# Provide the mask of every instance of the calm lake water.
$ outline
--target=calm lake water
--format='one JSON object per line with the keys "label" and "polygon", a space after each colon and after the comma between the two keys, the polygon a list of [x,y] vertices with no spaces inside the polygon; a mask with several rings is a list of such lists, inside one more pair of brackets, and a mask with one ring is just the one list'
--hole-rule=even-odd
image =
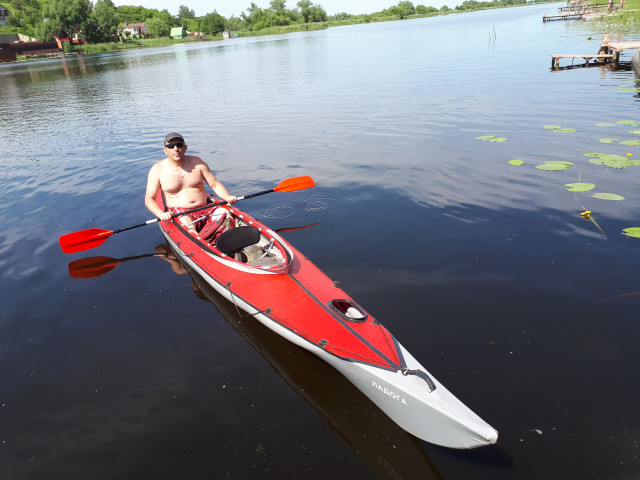
{"label": "calm lake water", "polygon": [[[602,33],[585,23],[542,22],[543,13],[555,13],[558,3],[416,20],[332,28],[325,31],[207,43],[0,66],[0,124],[5,145],[0,160],[0,223],[0,478],[7,479],[387,478],[392,479],[631,479],[640,475],[640,384],[637,379],[640,297],[640,285],[640,240],[622,235],[622,228],[640,226],[638,168],[615,169],[591,163],[585,153],[610,153],[640,159],[640,148],[618,143],[639,138],[623,120],[640,121],[640,97],[635,91],[632,71],[589,68],[550,72],[550,53],[597,53]],[[387,326],[412,354],[457,396],[500,432],[499,445],[472,451],[455,451],[430,445],[406,434],[330,367],[235,312],[235,307],[211,294],[187,274],[177,275],[168,263],[152,255],[164,240],[155,225],[120,233],[94,250],[65,256],[57,245],[59,235],[91,227],[114,229],[137,224],[151,217],[142,204],[147,170],[162,157],[162,136],[173,129],[185,135],[190,151],[203,157],[233,194],[241,195],[273,187],[288,176],[311,175],[318,184],[313,190],[268,195],[242,202],[241,207],[276,229],[316,225],[282,234]],[[70,278],[68,263],[92,256],[112,257],[114,269],[94,278]],[[555,159],[575,164],[565,171],[544,171],[533,167]],[[594,182],[591,192],[568,192],[565,183]],[[626,200],[610,201],[591,197],[594,192],[620,194]],[[586,207],[605,234],[580,216]],[[485,134],[508,138],[504,143],[477,140]],[[639,30],[623,32],[622,39],[639,40]],[[550,124],[577,130],[565,133],[543,128]],[[526,161],[521,167],[508,164],[512,158]]]}

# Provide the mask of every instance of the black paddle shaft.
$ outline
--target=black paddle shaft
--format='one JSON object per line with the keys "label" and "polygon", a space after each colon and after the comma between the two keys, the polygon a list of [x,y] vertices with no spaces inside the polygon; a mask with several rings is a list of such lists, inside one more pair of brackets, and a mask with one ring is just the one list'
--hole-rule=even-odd
{"label": "black paddle shaft", "polygon": [[[183,215],[188,214],[228,203],[225,201],[219,201],[221,202],[208,203],[202,206],[176,213],[172,214],[171,218],[175,218]],[[151,223],[159,222],[159,218],[154,218],[156,219],[149,220],[143,223],[115,230],[113,233],[118,233],[122,232],[147,225]],[[268,192],[259,192],[261,193],[250,195],[253,196]],[[240,198],[251,198],[250,196]]]}

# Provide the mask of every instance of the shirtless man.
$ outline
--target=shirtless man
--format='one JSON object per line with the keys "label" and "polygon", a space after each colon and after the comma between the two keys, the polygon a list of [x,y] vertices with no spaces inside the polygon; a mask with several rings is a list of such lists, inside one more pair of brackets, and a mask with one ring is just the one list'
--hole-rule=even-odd
{"label": "shirtless man", "polygon": [[[236,201],[236,197],[229,194],[226,188],[214,175],[208,166],[201,158],[186,154],[187,146],[182,135],[172,132],[165,136],[163,148],[166,158],[153,165],[149,171],[145,199],[145,206],[159,219],[165,221],[171,219],[172,214],[207,204],[207,195],[204,185],[205,181],[220,198],[231,204]],[[163,190],[169,211],[163,211],[158,206],[155,200],[159,190]],[[177,218],[194,233],[196,233],[196,226],[191,220],[189,214]],[[203,216],[202,212],[196,212],[192,215]]]}

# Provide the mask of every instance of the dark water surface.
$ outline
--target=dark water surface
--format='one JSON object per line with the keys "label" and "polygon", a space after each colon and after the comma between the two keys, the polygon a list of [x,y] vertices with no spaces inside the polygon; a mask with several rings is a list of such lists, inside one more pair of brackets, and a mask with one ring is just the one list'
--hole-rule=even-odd
{"label": "dark water surface", "polygon": [[[551,53],[596,53],[602,36],[595,25],[540,21],[558,6],[553,4],[400,22],[333,28],[325,31],[0,66],[0,123],[5,146],[0,157],[0,292],[0,479],[388,478],[503,479],[628,479],[640,476],[640,383],[637,379],[640,295],[617,296],[640,291],[640,240],[623,236],[622,228],[640,226],[638,168],[614,169],[588,162],[587,152],[640,155],[638,147],[599,143],[600,138],[639,139],[621,120],[640,120],[632,72],[591,68],[549,72]],[[330,367],[235,312],[234,308],[156,256],[119,262],[106,274],[90,279],[70,278],[68,263],[95,255],[119,259],[153,253],[163,240],[155,225],[122,232],[94,250],[65,256],[57,244],[59,235],[91,227],[116,229],[151,218],[142,203],[147,171],[161,157],[162,136],[173,129],[184,133],[191,152],[204,157],[231,192],[240,195],[269,188],[288,176],[311,175],[319,185],[313,190],[268,195],[243,202],[241,207],[276,229],[319,224],[283,235],[377,317],[451,391],[500,432],[499,445],[472,451],[455,451],[429,445],[406,434]],[[533,168],[551,159],[574,162],[570,169],[554,173]],[[579,181],[596,183],[595,191],[573,194],[563,185]],[[593,192],[619,193],[624,202],[591,198]],[[587,207],[607,236],[579,215]],[[578,130],[572,134],[541,128],[548,123]],[[505,136],[504,144],[477,140],[481,135]],[[507,164],[516,157],[526,162],[521,168]],[[625,34],[624,39],[638,40],[638,31]]]}

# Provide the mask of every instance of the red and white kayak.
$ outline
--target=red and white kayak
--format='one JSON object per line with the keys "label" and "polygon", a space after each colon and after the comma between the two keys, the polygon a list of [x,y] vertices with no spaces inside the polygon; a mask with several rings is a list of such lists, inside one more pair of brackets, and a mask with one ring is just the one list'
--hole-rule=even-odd
{"label": "red and white kayak", "polygon": [[[472,448],[496,443],[498,432],[469,409],[432,376],[382,325],[343,291],[310,261],[271,229],[237,208],[226,205],[216,209],[216,215],[228,216],[235,225],[210,242],[192,234],[176,219],[159,222],[161,230],[180,261],[195,270],[216,291],[270,329],[297,345],[313,353],[337,369],[394,421],[408,432],[428,442],[452,448]],[[158,204],[164,209],[163,201],[159,197]]]}

